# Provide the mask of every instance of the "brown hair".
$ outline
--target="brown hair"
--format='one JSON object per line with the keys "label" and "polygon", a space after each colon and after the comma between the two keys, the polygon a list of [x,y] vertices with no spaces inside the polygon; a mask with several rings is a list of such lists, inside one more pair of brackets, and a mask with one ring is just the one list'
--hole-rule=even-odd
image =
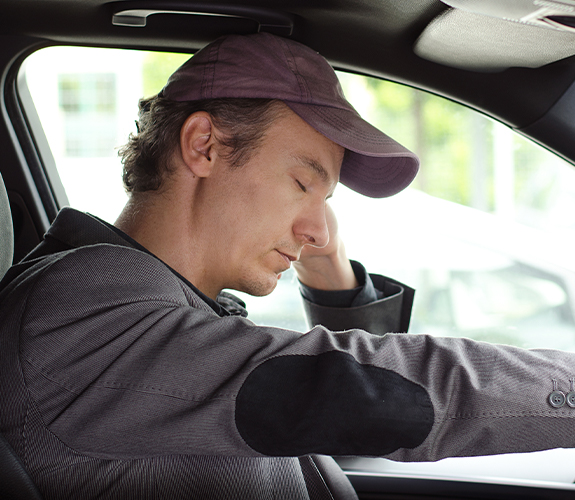
{"label": "brown hair", "polygon": [[195,112],[204,111],[210,114],[215,125],[222,132],[222,136],[215,137],[224,150],[219,153],[229,161],[232,167],[239,167],[246,163],[257,151],[268,128],[286,107],[281,101],[266,99],[219,99],[184,102],[169,100],[159,94],[150,98],[139,100],[139,119],[136,123],[138,130],[136,134],[130,134],[128,143],[119,150],[123,165],[123,182],[127,192],[140,192],[159,189],[166,175],[170,173],[172,156],[179,146],[181,128],[188,117]]}

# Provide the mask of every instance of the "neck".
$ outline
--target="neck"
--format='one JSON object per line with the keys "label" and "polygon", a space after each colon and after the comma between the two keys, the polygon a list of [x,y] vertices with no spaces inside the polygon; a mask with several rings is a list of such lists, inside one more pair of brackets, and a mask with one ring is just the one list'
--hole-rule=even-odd
{"label": "neck", "polygon": [[206,295],[215,300],[221,289],[209,279],[204,264],[209,254],[199,243],[204,240],[196,234],[200,231],[195,220],[193,206],[185,196],[178,196],[168,191],[151,191],[132,194],[129,200],[114,225],[123,231],[172,268],[187,279]]}

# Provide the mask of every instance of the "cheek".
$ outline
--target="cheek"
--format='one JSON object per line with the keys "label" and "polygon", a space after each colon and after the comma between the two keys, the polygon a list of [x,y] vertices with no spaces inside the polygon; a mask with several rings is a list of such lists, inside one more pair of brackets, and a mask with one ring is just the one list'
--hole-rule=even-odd
{"label": "cheek", "polygon": [[279,241],[292,241],[293,225],[298,210],[301,210],[301,200],[297,199],[297,194],[292,185],[281,184],[275,179],[262,179],[240,182],[235,185],[233,189],[221,194],[221,201],[226,207],[220,212],[219,223],[220,230],[228,233],[228,237],[223,239],[229,246],[229,251],[235,254],[259,254],[276,246]]}
{"label": "cheek", "polygon": [[257,239],[266,236],[273,237],[284,233],[291,220],[293,209],[283,193],[268,188],[264,193],[260,192],[256,197],[255,193],[251,198],[248,194],[244,200],[237,216],[243,226],[249,231],[258,235]]}

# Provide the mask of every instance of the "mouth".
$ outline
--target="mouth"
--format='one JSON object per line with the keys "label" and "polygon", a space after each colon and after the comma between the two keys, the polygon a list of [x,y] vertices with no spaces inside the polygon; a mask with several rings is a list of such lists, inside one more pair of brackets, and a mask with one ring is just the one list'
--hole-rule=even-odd
{"label": "mouth", "polygon": [[297,260],[297,257],[291,256],[293,255],[286,254],[277,250],[276,250],[281,257],[283,258],[286,263],[288,270],[291,266],[291,262]]}

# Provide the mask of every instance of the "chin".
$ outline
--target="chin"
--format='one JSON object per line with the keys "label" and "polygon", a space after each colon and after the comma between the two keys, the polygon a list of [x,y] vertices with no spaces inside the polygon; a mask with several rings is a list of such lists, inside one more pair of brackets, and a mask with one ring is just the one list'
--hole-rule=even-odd
{"label": "chin", "polygon": [[277,286],[278,278],[277,274],[270,277],[269,275],[258,280],[259,279],[246,280],[242,282],[240,287],[235,289],[253,296],[266,296],[273,292]]}

